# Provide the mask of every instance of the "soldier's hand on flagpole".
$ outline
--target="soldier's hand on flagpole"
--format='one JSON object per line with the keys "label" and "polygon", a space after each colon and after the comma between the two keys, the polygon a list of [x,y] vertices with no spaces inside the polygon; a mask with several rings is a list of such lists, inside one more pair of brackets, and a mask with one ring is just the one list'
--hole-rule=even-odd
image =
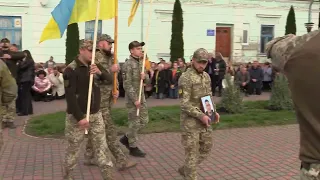
{"label": "soldier's hand on flagpole", "polygon": [[90,66],[90,73],[93,74],[101,75],[101,71],[100,70],[96,65],[97,64],[93,64],[91,65]]}
{"label": "soldier's hand on flagpole", "polygon": [[118,90],[114,92],[112,92],[113,98],[116,98],[116,100],[119,96],[119,91]]}
{"label": "soldier's hand on flagpole", "polygon": [[81,129],[86,129],[90,127],[89,122],[87,119],[83,119],[79,121],[78,124]]}
{"label": "soldier's hand on flagpole", "polygon": [[137,101],[134,103],[137,109],[139,109],[141,105],[140,101]]}
{"label": "soldier's hand on flagpole", "polygon": [[141,80],[144,80],[145,78],[145,73],[143,72],[140,74]]}
{"label": "soldier's hand on flagpole", "polygon": [[118,64],[113,64],[111,67],[111,72],[116,73],[114,72],[119,72],[120,70],[120,68]]}

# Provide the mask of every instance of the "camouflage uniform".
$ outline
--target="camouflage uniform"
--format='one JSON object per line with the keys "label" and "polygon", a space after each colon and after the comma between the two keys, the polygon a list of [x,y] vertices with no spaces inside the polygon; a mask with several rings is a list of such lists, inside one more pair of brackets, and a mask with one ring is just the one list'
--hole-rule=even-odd
{"label": "camouflage uniform", "polygon": [[[212,96],[211,85],[211,81],[210,76],[205,72],[199,74],[195,68],[192,67],[187,69],[187,71],[182,74],[179,80],[179,91],[181,107],[181,113],[180,118],[182,133],[181,139],[183,147],[185,148],[185,162],[183,167],[179,168],[180,174],[184,176],[186,180],[196,180],[197,178],[196,168],[209,154],[213,145],[212,136],[212,129],[205,126],[200,120],[205,115],[201,109],[201,98],[208,95]],[[208,52],[204,49],[199,49],[194,52],[193,59],[199,61],[208,61],[207,57]]]}
{"label": "camouflage uniform", "polygon": [[[12,76],[6,64],[1,60],[0,61],[0,119],[2,119],[3,113],[3,109],[2,107],[12,103],[16,97],[17,93],[17,85],[15,80]],[[3,143],[2,128],[2,123],[0,123],[0,151],[2,147],[4,142]]]}
{"label": "camouflage uniform", "polygon": [[[79,155],[81,145],[85,138],[84,130],[79,128],[78,124],[79,120],[73,113],[80,110],[83,112],[86,109],[79,109],[81,103],[86,103],[84,99],[82,100],[76,100],[81,97],[84,98],[87,96],[84,94],[80,94],[80,88],[86,88],[84,84],[80,84],[81,81],[88,82],[89,76],[83,73],[86,79],[78,80],[79,78],[76,69],[84,68],[87,69],[87,74],[89,69],[86,65],[80,64],[79,60],[75,60],[68,65],[64,73],[64,77],[66,90],[67,110],[65,130],[65,137],[68,143],[66,151],[65,162],[64,166],[65,170],[65,179],[72,180],[73,178],[73,171],[77,163]],[[99,110],[96,109],[97,113],[91,113],[89,119],[90,127],[88,130],[88,140],[92,145],[93,153],[97,162],[97,164],[100,169],[103,179],[108,180],[113,180],[113,165],[109,151],[106,151],[108,148],[106,141],[105,126],[102,114]],[[100,107],[101,98],[100,100],[94,99],[99,96],[98,91],[100,93],[99,87],[97,87],[97,76],[95,75],[93,85],[92,94],[95,92],[96,96],[92,95],[92,104],[91,107]],[[83,48],[92,49],[92,41],[82,40],[80,43],[80,47]],[[71,83],[74,79],[78,82],[72,84],[82,87],[72,87],[75,89],[71,91],[70,88],[72,88]],[[69,102],[73,104],[77,103],[79,107],[75,108],[68,105]],[[71,94],[75,92],[79,94],[77,94]],[[85,117],[85,114],[82,115]]]}
{"label": "camouflage uniform", "polygon": [[[139,116],[137,116],[137,109],[134,103],[138,100],[139,96],[140,82],[140,75],[143,61],[134,59],[131,55],[126,61],[123,67],[123,73],[122,71],[123,78],[123,82],[125,93],[126,106],[128,110],[129,131],[126,135],[128,139],[129,143],[129,147],[133,148],[137,147],[138,131],[145,126],[149,122],[148,111],[144,91],[144,87],[142,88],[141,101],[141,106],[139,111]],[[145,83],[148,84],[149,82],[149,77],[146,75]]]}
{"label": "camouflage uniform", "polygon": [[[109,149],[115,158],[117,163],[120,167],[126,167],[127,158],[121,148],[118,140],[117,139],[117,131],[111,117],[111,107],[113,103],[113,93],[112,95],[113,87],[113,82],[111,81],[109,82],[100,82],[100,89],[102,93],[101,96],[101,103],[100,108],[105,125],[106,133],[106,138]],[[98,50],[96,53],[96,63],[98,67],[106,70],[110,70],[110,69],[113,64],[113,55],[108,55],[102,50]],[[91,161],[91,165],[96,163],[92,161],[93,157],[92,148],[92,144],[89,140],[86,147],[86,151],[85,155],[86,159]],[[99,41],[105,40],[114,42],[111,37],[107,35],[102,35],[99,39]]]}
{"label": "camouflage uniform", "polygon": [[320,34],[318,30],[300,36],[296,36],[291,34],[281,37],[276,38],[269,42],[266,49],[268,56],[272,61],[272,67],[284,73],[288,80],[292,98],[294,103],[300,130],[300,150],[299,157],[301,161],[300,178],[302,180],[320,180],[320,155],[319,151],[320,145],[316,142],[319,140],[320,132],[319,124],[320,122],[320,117],[318,105],[319,100],[318,95],[320,88],[318,81],[320,77],[320,64],[319,60],[320,56],[319,48]]}
{"label": "camouflage uniform", "polygon": [[13,123],[16,116],[16,102],[15,100],[10,103],[10,104],[3,106],[3,116],[2,121],[5,123]]}

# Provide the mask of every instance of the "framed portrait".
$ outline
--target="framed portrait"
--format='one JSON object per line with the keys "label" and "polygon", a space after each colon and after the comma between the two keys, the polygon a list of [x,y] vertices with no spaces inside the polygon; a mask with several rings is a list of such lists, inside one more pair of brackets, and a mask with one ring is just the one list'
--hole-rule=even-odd
{"label": "framed portrait", "polygon": [[210,120],[213,121],[215,120],[215,112],[216,112],[214,104],[212,101],[212,99],[210,95],[206,96],[205,96],[201,98],[202,108],[203,112],[212,119]]}

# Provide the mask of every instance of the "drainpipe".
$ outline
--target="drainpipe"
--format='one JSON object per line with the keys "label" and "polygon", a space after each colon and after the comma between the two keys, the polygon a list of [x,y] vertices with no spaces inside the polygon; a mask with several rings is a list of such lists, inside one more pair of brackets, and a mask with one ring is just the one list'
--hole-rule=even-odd
{"label": "drainpipe", "polygon": [[318,25],[318,29],[320,29],[320,0],[319,2],[319,12]]}
{"label": "drainpipe", "polygon": [[314,0],[310,0],[309,8],[308,15],[308,23],[305,23],[305,27],[306,27],[308,33],[311,32],[312,28],[314,24],[314,23],[311,22],[312,8],[312,6],[314,2]]}

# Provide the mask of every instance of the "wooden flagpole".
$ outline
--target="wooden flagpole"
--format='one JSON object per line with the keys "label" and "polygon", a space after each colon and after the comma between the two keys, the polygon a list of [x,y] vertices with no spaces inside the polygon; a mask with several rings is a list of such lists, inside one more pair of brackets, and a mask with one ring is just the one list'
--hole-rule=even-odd
{"label": "wooden flagpole", "polygon": [[[117,58],[118,56],[118,0],[115,0],[115,15],[114,32],[114,62],[112,63],[117,64],[118,62]],[[118,81],[117,74],[118,76],[117,72],[114,73],[114,78],[113,91],[114,95],[116,93],[118,93]],[[117,99],[118,98],[113,98],[115,104],[117,100]]]}
{"label": "wooden flagpole", "polygon": [[[149,12],[148,19],[148,23],[146,31],[145,45],[144,52],[143,63],[141,72],[145,73],[145,64],[147,52],[147,48],[149,44],[148,45],[149,35],[149,30],[151,18],[152,12],[152,8],[153,0],[150,0]],[[142,78],[140,82],[139,97],[139,102],[141,102],[142,92],[143,86],[143,82]],[[137,109],[137,116],[139,116],[140,109]]]}
{"label": "wooden flagpole", "polygon": [[[97,4],[96,15],[94,31],[93,45],[92,54],[92,58],[91,65],[94,64],[95,64],[95,60],[96,50],[97,39],[98,23],[100,12],[100,0],[97,0]],[[87,109],[86,116],[86,120],[89,121],[90,115],[91,100],[92,90],[93,78],[93,74],[90,74],[89,88],[88,93]],[[85,130],[85,134],[88,134],[88,130],[86,128]]]}

